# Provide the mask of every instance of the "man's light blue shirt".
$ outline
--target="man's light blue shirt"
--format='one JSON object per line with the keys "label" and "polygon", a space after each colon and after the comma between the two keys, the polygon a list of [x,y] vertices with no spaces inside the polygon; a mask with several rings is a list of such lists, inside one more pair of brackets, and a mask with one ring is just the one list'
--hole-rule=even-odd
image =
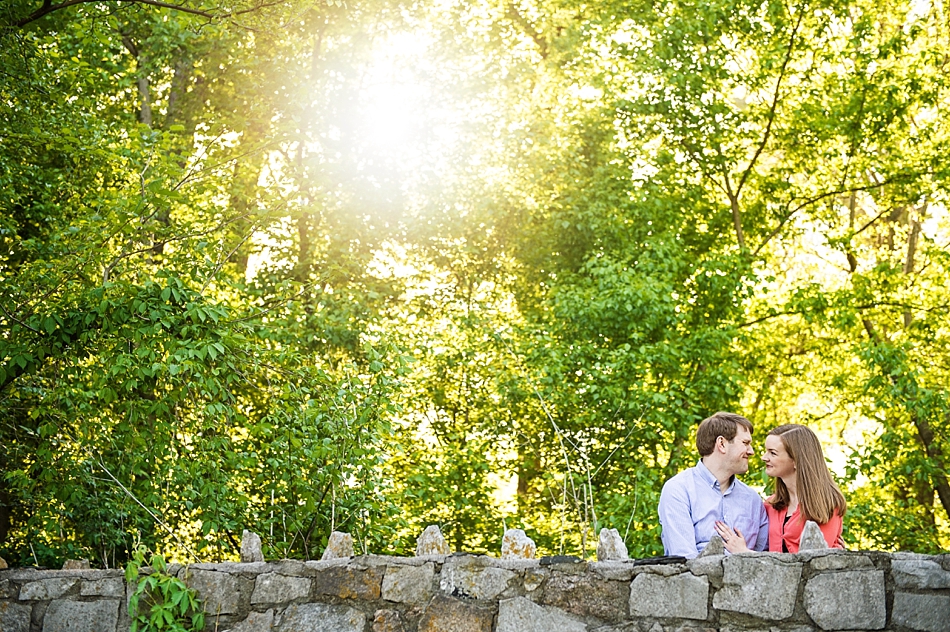
{"label": "man's light blue shirt", "polygon": [[666,554],[694,558],[701,552],[715,533],[715,522],[721,521],[741,531],[750,550],[763,551],[768,549],[768,520],[763,501],[755,491],[734,477],[724,494],[717,479],[700,460],[697,466],[679,473],[666,482],[661,493],[658,510],[662,533],[662,540]]}

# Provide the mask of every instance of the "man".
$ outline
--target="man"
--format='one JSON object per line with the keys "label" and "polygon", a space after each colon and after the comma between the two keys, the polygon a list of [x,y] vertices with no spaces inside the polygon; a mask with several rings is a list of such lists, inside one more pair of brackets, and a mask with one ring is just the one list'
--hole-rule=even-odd
{"label": "man", "polygon": [[749,550],[763,551],[768,549],[768,520],[763,501],[756,492],[735,477],[748,471],[748,459],[754,452],[751,446],[753,426],[745,417],[733,413],[718,412],[701,422],[697,431],[696,443],[701,459],[696,466],[679,473],[666,482],[662,490],[658,508],[665,554],[694,558],[702,551],[715,532],[715,522],[721,521],[734,528],[744,537]]}

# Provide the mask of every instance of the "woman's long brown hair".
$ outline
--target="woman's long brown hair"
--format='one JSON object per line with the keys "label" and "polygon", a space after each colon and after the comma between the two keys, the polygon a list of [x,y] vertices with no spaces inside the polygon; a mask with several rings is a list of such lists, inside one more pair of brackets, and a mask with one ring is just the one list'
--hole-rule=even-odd
{"label": "woman's long brown hair", "polygon": [[[835,514],[843,516],[846,510],[845,498],[832,478],[825,461],[820,443],[816,436],[808,427],[797,424],[787,424],[775,428],[768,434],[777,436],[781,439],[785,449],[796,465],[799,509],[804,520],[811,520],[823,525]],[[787,487],[779,477],[775,479],[775,495],[769,502],[775,509],[780,510],[788,506],[790,497]]]}

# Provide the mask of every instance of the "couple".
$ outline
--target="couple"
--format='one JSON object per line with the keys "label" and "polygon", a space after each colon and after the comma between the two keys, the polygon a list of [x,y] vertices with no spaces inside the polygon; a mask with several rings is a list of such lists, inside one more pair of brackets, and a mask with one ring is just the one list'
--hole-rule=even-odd
{"label": "couple", "polygon": [[718,412],[702,422],[697,431],[696,444],[702,460],[696,466],[678,474],[664,484],[659,503],[659,515],[665,554],[695,558],[715,534],[721,537],[727,551],[734,553],[748,550],[797,553],[806,520],[816,521],[829,547],[842,548],[842,518],[846,509],[845,499],[828,471],[818,439],[808,427],[794,424],[779,426],[770,432],[765,441],[766,474],[775,478],[775,493],[763,502],[756,492],[735,477],[748,471],[753,428],[747,419],[734,413]]}

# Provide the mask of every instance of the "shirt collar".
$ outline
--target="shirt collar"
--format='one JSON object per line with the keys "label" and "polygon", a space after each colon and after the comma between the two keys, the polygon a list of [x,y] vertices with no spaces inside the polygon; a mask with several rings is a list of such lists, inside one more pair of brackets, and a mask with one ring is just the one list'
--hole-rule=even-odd
{"label": "shirt collar", "polygon": [[[705,465],[700,458],[696,469],[703,481],[718,493],[722,493],[718,480]],[[725,496],[731,493],[735,486],[735,474],[730,479],[730,483],[728,488],[724,493]]]}

